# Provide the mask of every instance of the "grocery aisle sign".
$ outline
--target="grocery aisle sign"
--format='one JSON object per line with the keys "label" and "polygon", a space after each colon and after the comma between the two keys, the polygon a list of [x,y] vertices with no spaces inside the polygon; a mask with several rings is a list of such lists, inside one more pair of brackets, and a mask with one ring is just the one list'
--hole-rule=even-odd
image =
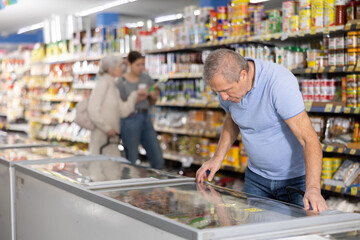
{"label": "grocery aisle sign", "polygon": [[5,9],[7,6],[17,3],[17,0],[0,0],[0,9]]}

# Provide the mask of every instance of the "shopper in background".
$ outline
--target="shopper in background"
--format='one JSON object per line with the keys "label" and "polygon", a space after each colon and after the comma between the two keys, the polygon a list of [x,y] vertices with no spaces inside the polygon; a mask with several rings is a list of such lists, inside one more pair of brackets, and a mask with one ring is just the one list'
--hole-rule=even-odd
{"label": "shopper in background", "polygon": [[[88,105],[89,118],[93,121],[95,128],[91,133],[91,137],[89,147],[90,154],[100,154],[100,148],[107,142],[107,138],[115,138],[114,142],[118,141],[118,137],[120,133],[119,121],[121,117],[125,117],[134,111],[134,106],[137,101],[141,101],[147,97],[147,92],[144,90],[135,91],[129,95],[127,101],[121,101],[120,94],[116,86],[117,80],[123,74],[122,58],[114,55],[110,55],[103,58],[100,63],[100,69],[97,78],[97,82],[95,87],[92,91]],[[116,156],[120,156],[120,151],[115,143],[104,148],[103,155]]]}
{"label": "shopper in background", "polygon": [[210,182],[220,167],[225,156],[240,132],[245,149],[248,155],[248,166],[245,173],[245,192],[261,196],[284,201],[288,201],[286,187],[291,186],[305,191],[304,197],[298,194],[292,197],[295,203],[309,209],[311,204],[312,209],[320,212],[327,209],[327,205],[321,194],[320,182],[322,166],[322,151],[320,143],[307,115],[299,88],[297,80],[293,74],[282,66],[276,64],[243,57],[233,51],[226,49],[220,49],[211,53],[206,60],[204,68],[204,79],[210,86],[212,90],[218,93],[220,104],[226,112],[226,116],[220,138],[215,155],[201,166],[196,175],[197,182],[203,182],[207,175],[207,171],[211,171],[208,177]]}
{"label": "shopper in background", "polygon": [[157,139],[157,134],[154,130],[149,112],[150,102],[155,102],[158,97],[158,93],[153,87],[155,83],[148,75],[144,73],[145,67],[145,58],[139,52],[131,51],[128,55],[127,59],[128,63],[128,71],[119,81],[118,86],[123,100],[128,99],[131,93],[139,89],[148,89],[148,97],[142,101],[138,102],[135,106],[135,111],[125,118],[121,120],[122,135],[121,135],[123,143],[126,149],[125,153],[128,160],[135,163],[139,156],[138,147],[140,143],[145,148],[151,167],[157,169],[162,169],[164,162],[159,142]]}

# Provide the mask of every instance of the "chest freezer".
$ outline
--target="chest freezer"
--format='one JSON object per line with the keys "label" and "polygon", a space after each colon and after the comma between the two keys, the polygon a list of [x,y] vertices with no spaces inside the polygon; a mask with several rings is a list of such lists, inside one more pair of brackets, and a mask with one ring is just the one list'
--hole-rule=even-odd
{"label": "chest freezer", "polygon": [[[0,239],[9,240],[13,239],[11,232],[11,229],[13,225],[12,211],[13,211],[12,191],[14,187],[13,184],[13,164],[16,162],[25,162],[28,160],[37,160],[53,158],[64,158],[74,156],[67,151],[54,145],[51,145],[47,143],[43,143],[26,139],[26,138],[8,134],[6,138],[7,141],[3,139],[2,143],[7,142],[5,144],[0,145],[0,187],[1,191],[0,196]],[[22,139],[19,141],[16,139]]]}
{"label": "chest freezer", "polygon": [[[48,239],[56,240],[69,239],[153,239],[268,239],[295,237],[300,235],[325,234],[329,231],[340,233],[359,231],[360,227],[360,215],[335,211],[327,211],[321,214],[314,213],[295,206],[227,189],[204,184],[198,185],[192,178],[174,179],[160,179],[156,181],[142,182],[133,182],[127,185],[121,184],[117,186],[99,185],[95,188],[88,188],[75,184],[26,165],[15,165],[16,185],[16,215],[17,223],[16,227],[17,239],[35,240]],[[36,217],[36,221],[31,220]]]}

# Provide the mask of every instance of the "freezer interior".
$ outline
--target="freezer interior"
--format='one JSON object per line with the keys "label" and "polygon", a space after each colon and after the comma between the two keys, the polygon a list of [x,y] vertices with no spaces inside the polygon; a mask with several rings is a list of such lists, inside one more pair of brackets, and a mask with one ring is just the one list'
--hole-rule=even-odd
{"label": "freezer interior", "polygon": [[243,193],[206,184],[198,184],[192,182],[186,183],[171,184],[162,186],[154,186],[131,188],[119,188],[115,190],[99,190],[98,192],[113,199],[135,207],[161,215],[167,218],[192,227],[196,229],[206,229],[257,223],[262,223],[282,221],[286,221],[298,218],[306,218],[317,214],[306,211],[299,207]]}
{"label": "freezer interior", "polygon": [[45,159],[52,158],[65,158],[72,157],[75,155],[74,154],[64,148],[57,147],[53,146],[53,147],[48,146],[46,147],[26,147],[18,148],[2,149],[0,152],[0,158],[5,159],[9,161],[35,160]]}
{"label": "freezer interior", "polygon": [[93,160],[91,161],[75,161],[30,165],[31,168],[44,172],[62,180],[65,180],[70,182],[93,187],[106,184],[112,184],[122,182],[126,182],[126,180],[137,181],[147,181],[167,179],[182,178],[177,175],[172,175],[162,171],[149,168],[145,168],[140,166],[135,166],[129,163],[125,162],[109,160]]}

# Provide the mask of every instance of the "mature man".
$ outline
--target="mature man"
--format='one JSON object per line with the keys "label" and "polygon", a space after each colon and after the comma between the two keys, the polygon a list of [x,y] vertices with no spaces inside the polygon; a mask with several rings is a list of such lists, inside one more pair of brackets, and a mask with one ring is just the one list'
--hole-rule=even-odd
{"label": "mature man", "polygon": [[205,162],[197,172],[196,176],[197,182],[203,182],[209,169],[210,173],[207,179],[211,181],[220,167],[225,156],[240,132],[245,149],[248,155],[248,167],[245,173],[245,192],[279,200],[288,201],[286,186],[292,186],[305,191],[304,197],[299,196],[294,202],[309,209],[311,204],[314,211],[322,211],[327,209],[327,205],[321,194],[320,178],[322,166],[322,151],[320,143],[307,115],[299,88],[297,80],[293,74],[282,66],[276,64],[243,57],[233,51],[226,49],[220,49],[213,52],[207,57],[204,68],[204,78],[213,90],[218,93],[221,107],[226,111],[226,115],[221,135],[216,152],[212,158]]}

